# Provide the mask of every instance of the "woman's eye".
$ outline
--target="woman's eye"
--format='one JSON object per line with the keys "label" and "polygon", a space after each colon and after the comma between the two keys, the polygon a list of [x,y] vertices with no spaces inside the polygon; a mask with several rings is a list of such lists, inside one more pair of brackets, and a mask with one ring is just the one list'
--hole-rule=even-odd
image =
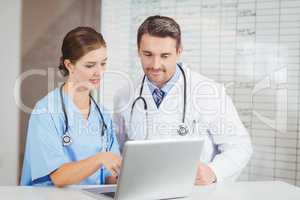
{"label": "woman's eye", "polygon": [[94,67],[94,65],[85,65],[85,67],[90,68]]}
{"label": "woman's eye", "polygon": [[106,62],[102,63],[101,62],[101,66],[106,66]]}

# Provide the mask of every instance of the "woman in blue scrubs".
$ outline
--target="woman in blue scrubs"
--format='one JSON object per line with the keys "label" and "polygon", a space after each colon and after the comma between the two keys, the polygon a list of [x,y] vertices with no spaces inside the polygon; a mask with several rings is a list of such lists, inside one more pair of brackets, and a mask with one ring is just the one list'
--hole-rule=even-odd
{"label": "woman in blue scrubs", "polygon": [[100,80],[106,67],[107,57],[107,51],[105,42],[101,34],[88,27],[79,27],[70,31],[65,37],[62,46],[62,55],[59,68],[63,75],[67,77],[67,81],[37,102],[29,120],[25,153],[21,181],[21,185],[54,185],[60,187],[73,184],[94,184],[116,183],[117,178],[121,163],[119,148],[114,130],[112,126],[112,120],[95,101],[91,94],[91,90],[99,88]]}

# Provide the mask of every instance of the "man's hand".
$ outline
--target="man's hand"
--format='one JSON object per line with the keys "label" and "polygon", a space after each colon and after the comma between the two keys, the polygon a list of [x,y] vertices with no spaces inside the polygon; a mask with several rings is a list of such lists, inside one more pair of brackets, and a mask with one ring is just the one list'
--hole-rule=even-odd
{"label": "man's hand", "polygon": [[213,183],[215,180],[216,182],[216,176],[214,172],[205,164],[201,162],[199,162],[197,172],[195,183],[195,185],[207,185]]}

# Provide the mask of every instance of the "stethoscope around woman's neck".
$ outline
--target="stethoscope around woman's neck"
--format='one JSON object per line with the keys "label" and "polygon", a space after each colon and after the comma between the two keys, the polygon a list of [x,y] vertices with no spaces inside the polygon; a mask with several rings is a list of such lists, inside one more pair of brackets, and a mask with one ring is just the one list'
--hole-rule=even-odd
{"label": "stethoscope around woman's neck", "polygon": [[[64,87],[65,83],[63,83],[60,88],[60,95],[62,110],[64,115],[65,121],[65,127],[62,138],[62,142],[65,147],[70,145],[71,143],[72,145],[72,139],[69,133],[69,122],[68,118],[64,101],[63,96],[63,85]],[[103,148],[103,144],[104,140],[103,138],[105,134],[106,129],[107,131],[107,126],[104,120],[103,114],[102,113],[99,107],[94,99],[90,93],[89,95],[90,99],[91,99],[96,107],[97,110],[100,116],[102,124],[101,133],[102,148]]]}
{"label": "stethoscope around woman's neck", "polygon": [[[184,85],[184,93],[183,112],[181,122],[178,127],[177,132],[180,136],[186,136],[189,132],[188,126],[185,124],[186,110],[187,89],[187,82],[185,73],[181,65],[180,64],[176,64],[179,68],[183,77]],[[148,118],[148,107],[146,99],[143,96],[142,98],[143,89],[146,77],[146,75],[145,74],[142,80],[140,89],[139,94],[139,96],[133,101],[131,109],[130,116],[129,126],[131,127],[132,123],[133,114],[134,108],[136,103],[140,100],[142,101],[144,106],[143,108],[145,112],[146,118],[146,135],[144,139],[149,139],[149,134],[148,127],[149,129]]]}

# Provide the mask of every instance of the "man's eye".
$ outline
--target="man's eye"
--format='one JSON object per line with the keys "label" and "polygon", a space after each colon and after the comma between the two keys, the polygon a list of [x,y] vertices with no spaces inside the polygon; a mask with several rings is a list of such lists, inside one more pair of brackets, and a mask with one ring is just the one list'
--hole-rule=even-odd
{"label": "man's eye", "polygon": [[144,56],[149,57],[152,55],[150,54],[144,54]]}
{"label": "man's eye", "polygon": [[170,56],[168,55],[162,55],[162,58],[168,58]]}
{"label": "man's eye", "polygon": [[101,66],[106,66],[106,64],[108,63],[105,62],[101,63]]}

